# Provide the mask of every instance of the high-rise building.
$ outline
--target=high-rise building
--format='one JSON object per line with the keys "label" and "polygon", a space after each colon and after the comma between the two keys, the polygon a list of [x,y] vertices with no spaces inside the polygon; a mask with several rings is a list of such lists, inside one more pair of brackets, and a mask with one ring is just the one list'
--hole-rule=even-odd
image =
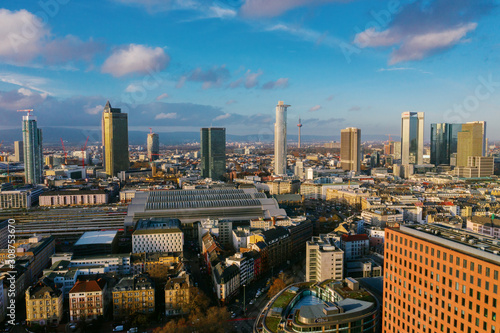
{"label": "high-rise building", "polygon": [[210,178],[214,180],[222,180],[224,175],[226,172],[226,128],[201,128],[201,175],[205,178]]}
{"label": "high-rise building", "polygon": [[148,134],[147,141],[147,147],[148,157],[150,161],[153,161],[159,159],[159,135],[156,133],[152,133],[152,132]]}
{"label": "high-rise building", "polygon": [[120,108],[112,108],[109,101],[107,102],[102,115],[102,134],[103,156],[103,160],[105,171],[108,176],[114,176],[121,171],[127,171],[130,166],[128,146],[128,116],[126,113],[122,113]]}
{"label": "high-rise building", "polygon": [[451,165],[450,158],[452,154],[457,153],[458,139],[458,134],[462,129],[462,124],[436,123],[431,125],[431,146],[430,163],[436,165]]}
{"label": "high-rise building", "polygon": [[432,224],[408,226],[403,225],[399,228],[386,228],[385,233],[383,307],[383,332],[498,332],[499,324],[497,320],[499,298],[498,294],[500,263],[497,241],[484,237],[480,237],[475,233]]}
{"label": "high-rise building", "polygon": [[14,154],[13,161],[16,162],[24,162],[24,156],[23,141],[15,141],[14,144]]}
{"label": "high-rise building", "polygon": [[322,281],[327,279],[342,280],[343,276],[344,263],[343,259],[344,257],[344,253],[340,248],[335,245],[336,241],[335,237],[330,237],[327,235],[323,234],[318,237],[313,237],[312,240],[306,243],[306,281],[311,281],[315,282]]}
{"label": "high-rise building", "polygon": [[401,116],[402,117],[401,136],[401,162],[403,165],[412,164],[423,164],[424,126],[424,112],[403,112]]}
{"label": "high-rise building", "polygon": [[38,184],[42,183],[43,167],[43,161],[42,134],[42,130],[37,128],[37,118],[28,112],[28,116],[23,116],[23,122],[22,126],[24,147],[23,148],[25,172],[25,182],[29,184]]}
{"label": "high-rise building", "polygon": [[276,107],[275,137],[274,148],[274,175],[286,175],[287,165],[287,120],[286,113],[287,109],[291,105],[285,105],[283,101],[279,101]]}
{"label": "high-rise building", "polygon": [[462,167],[468,165],[468,160],[469,156],[485,156],[486,144],[486,121],[476,121],[474,122],[470,122],[463,124],[461,130],[458,134],[457,163],[457,166]]}
{"label": "high-rise building", "polygon": [[351,128],[341,129],[341,168],[344,170],[348,170],[358,172],[360,171],[361,139],[361,130],[357,128],[349,127]]}
{"label": "high-rise building", "polygon": [[401,141],[397,141],[393,143],[394,145],[394,159],[399,160],[401,159]]}

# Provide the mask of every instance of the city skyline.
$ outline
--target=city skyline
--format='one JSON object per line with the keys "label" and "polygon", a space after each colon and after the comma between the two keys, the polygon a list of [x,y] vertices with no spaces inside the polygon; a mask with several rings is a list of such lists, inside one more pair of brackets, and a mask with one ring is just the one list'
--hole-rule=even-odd
{"label": "city skyline", "polygon": [[[300,113],[304,126],[301,135],[326,134],[351,126],[361,128],[366,135],[399,133],[398,114],[405,111],[425,112],[428,123],[462,123],[481,120],[494,124],[500,120],[496,111],[500,101],[497,47],[495,23],[498,5],[495,1],[450,3],[443,1],[403,1],[394,13],[386,4],[374,4],[367,1],[339,2],[273,2],[259,7],[256,0],[238,1],[190,2],[191,8],[180,2],[172,2],[169,7],[158,1],[134,1],[110,0],[105,2],[68,3],[50,7],[24,1],[6,4],[0,13],[0,30],[5,31],[0,56],[0,108],[3,128],[20,128],[21,119],[15,109],[36,108],[41,128],[50,126],[99,128],[99,112],[108,98],[129,114],[130,130],[146,130],[154,124],[156,131],[197,131],[200,127],[221,126],[228,128],[228,133],[273,135],[273,104],[280,98],[295,106],[288,119],[296,124]],[[82,23],[91,16],[98,22],[106,22],[106,28],[92,27]],[[430,128],[426,126],[425,141],[429,140]],[[413,23],[425,19],[425,28]],[[127,23],[119,21],[118,17],[128,17]],[[34,32],[26,36],[26,31],[33,26]],[[12,36],[21,36],[13,45]],[[493,131],[491,140],[500,139]],[[416,39],[429,42],[417,45]],[[145,60],[141,63],[133,60],[138,57]],[[442,36],[433,43],[432,36]],[[455,68],[466,62],[459,72]],[[111,11],[116,14],[111,17],[105,14]]]}

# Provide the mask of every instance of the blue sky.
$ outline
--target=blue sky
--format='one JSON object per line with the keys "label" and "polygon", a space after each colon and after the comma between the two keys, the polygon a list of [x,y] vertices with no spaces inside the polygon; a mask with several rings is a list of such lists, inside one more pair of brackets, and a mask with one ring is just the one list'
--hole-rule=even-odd
{"label": "blue sky", "polygon": [[291,105],[288,115],[288,125],[294,132],[299,115],[304,125],[302,134],[338,135],[341,128],[352,126],[361,128],[363,134],[399,134],[401,111],[423,111],[426,115],[426,136],[432,122],[459,122],[487,120],[489,139],[500,139],[495,129],[500,121],[500,52],[499,1],[463,0],[352,1],[344,0],[106,0],[93,1],[50,0],[3,2],[0,12],[0,128],[20,128],[21,116],[16,109],[34,108],[41,126],[99,128],[100,114],[107,100],[129,114],[129,128],[133,130],[178,131],[196,131],[205,126],[223,126],[232,134],[272,134],[276,104],[280,99]]}

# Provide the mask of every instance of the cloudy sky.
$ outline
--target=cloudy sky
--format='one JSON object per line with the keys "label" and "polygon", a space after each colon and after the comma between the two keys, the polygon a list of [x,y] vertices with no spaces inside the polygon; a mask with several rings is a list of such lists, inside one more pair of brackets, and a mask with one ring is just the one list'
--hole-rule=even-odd
{"label": "cloudy sky", "polygon": [[432,122],[459,122],[487,120],[489,139],[500,139],[495,129],[500,123],[500,49],[499,0],[393,0],[385,1],[363,0],[76,0],[2,1],[0,12],[0,128],[20,128],[21,116],[17,109],[34,108],[41,126],[55,126],[99,128],[100,114],[107,100],[129,114],[129,128],[134,130],[179,131],[196,131],[203,126],[225,126],[231,134],[272,134],[275,106],[280,99],[289,104],[288,122],[293,131],[300,115],[304,125],[302,134],[338,135],[340,128],[352,126],[361,128],[363,134],[399,134],[401,111],[422,111],[426,113],[426,136]]}

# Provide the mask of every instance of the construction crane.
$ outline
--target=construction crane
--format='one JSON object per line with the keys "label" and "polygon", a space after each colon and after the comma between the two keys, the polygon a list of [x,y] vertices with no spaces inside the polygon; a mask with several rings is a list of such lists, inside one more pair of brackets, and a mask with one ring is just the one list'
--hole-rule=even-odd
{"label": "construction crane", "polygon": [[28,112],[28,117],[32,111],[33,113],[34,111],[34,109],[23,109],[21,110],[17,110],[17,112]]}
{"label": "construction crane", "polygon": [[86,140],[85,144],[81,151],[82,151],[82,166],[84,169],[85,165],[85,157],[87,156],[84,156],[84,152],[86,151],[87,144],[89,139],[89,135]]}
{"label": "construction crane", "polygon": [[64,143],[62,138],[60,138],[62,145],[63,150],[65,159],[65,165],[67,165],[67,153],[65,148]]}

